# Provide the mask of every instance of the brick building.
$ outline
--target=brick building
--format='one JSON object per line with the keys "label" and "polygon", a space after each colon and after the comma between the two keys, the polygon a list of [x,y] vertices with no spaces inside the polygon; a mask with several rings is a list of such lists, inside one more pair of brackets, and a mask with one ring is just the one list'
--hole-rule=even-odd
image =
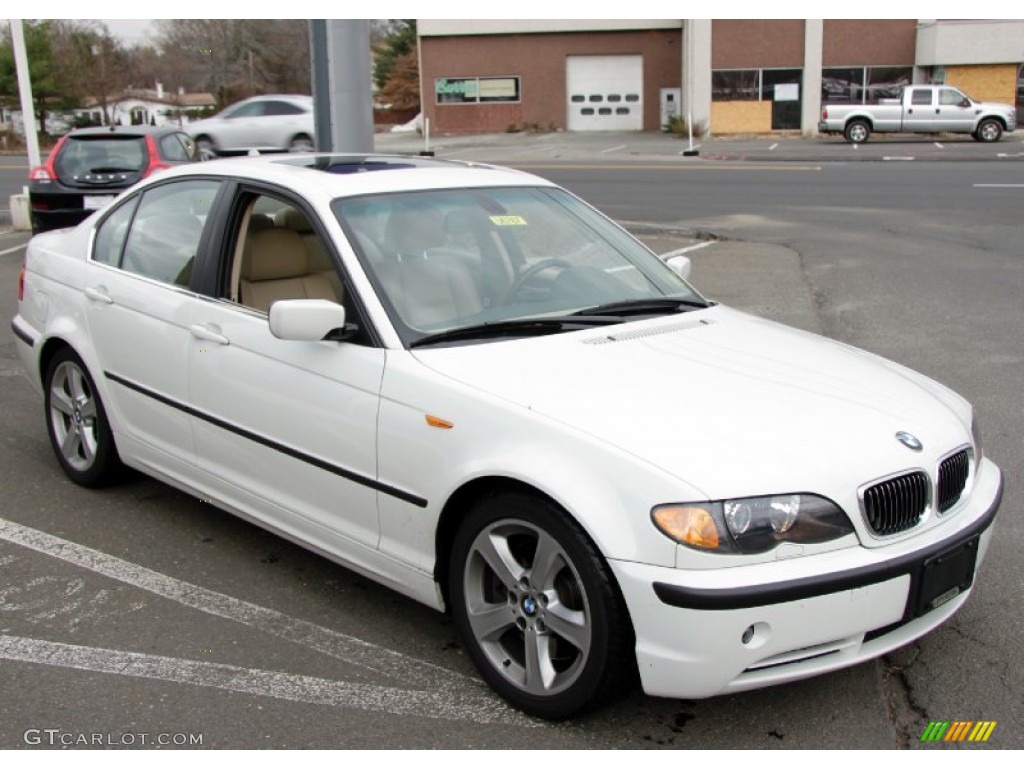
{"label": "brick building", "polygon": [[874,102],[894,95],[901,86],[914,82],[944,82],[955,85],[977,99],[1019,104],[1024,95],[1024,21],[1016,20],[646,20],[418,20],[422,104],[435,133],[469,133],[527,129],[560,130],[659,130],[674,115],[692,114],[693,124],[718,135],[792,130],[814,134],[823,103]]}

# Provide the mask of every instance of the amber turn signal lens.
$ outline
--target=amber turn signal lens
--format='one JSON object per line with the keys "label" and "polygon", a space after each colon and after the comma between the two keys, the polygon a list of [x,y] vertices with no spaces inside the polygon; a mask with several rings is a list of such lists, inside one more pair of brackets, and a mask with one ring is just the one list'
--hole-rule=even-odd
{"label": "amber turn signal lens", "polygon": [[668,506],[655,509],[652,517],[658,528],[672,539],[693,546],[706,549],[717,549],[719,545],[719,536],[717,526],[709,511],[700,507],[692,506]]}

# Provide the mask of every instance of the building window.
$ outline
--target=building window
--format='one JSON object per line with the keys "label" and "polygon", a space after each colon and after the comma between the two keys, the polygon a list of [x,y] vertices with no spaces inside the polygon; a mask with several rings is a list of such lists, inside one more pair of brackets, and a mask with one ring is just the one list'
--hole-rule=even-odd
{"label": "building window", "polygon": [[712,101],[800,101],[800,87],[802,79],[802,69],[754,69],[752,70],[720,70],[712,72]]}
{"label": "building window", "polygon": [[878,103],[881,99],[898,98],[901,89],[912,82],[913,67],[884,67],[825,68],[822,72],[822,103],[844,103],[873,104]]}
{"label": "building window", "polygon": [[437,104],[451,104],[501,102],[520,102],[520,77],[509,77],[436,78],[435,83],[435,96]]}
{"label": "building window", "polygon": [[754,69],[752,70],[718,70],[712,72],[712,101],[760,101],[761,75],[761,70]]}

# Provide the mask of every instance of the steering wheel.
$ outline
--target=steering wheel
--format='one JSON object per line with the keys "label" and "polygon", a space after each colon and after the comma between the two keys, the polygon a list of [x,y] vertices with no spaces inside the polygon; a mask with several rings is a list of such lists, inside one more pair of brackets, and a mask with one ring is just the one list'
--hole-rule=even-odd
{"label": "steering wheel", "polygon": [[503,303],[508,304],[516,297],[521,289],[533,278],[538,274],[552,268],[558,268],[563,270],[575,266],[565,259],[557,258],[546,258],[529,267],[520,275],[516,279],[510,287],[503,298]]}

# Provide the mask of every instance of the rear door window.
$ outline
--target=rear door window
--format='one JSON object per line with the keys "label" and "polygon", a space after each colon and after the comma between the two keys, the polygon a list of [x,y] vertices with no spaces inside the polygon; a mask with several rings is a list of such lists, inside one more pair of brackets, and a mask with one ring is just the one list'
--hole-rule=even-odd
{"label": "rear door window", "polygon": [[926,106],[932,104],[932,91],[929,89],[912,89],[912,105],[922,105]]}
{"label": "rear door window", "polygon": [[169,134],[160,139],[160,143],[161,153],[164,159],[176,162],[188,162],[190,159],[185,147],[180,140],[177,134]]}
{"label": "rear door window", "polygon": [[220,182],[209,180],[190,180],[164,184],[145,191],[130,227],[121,262],[121,268],[129,272],[162,282],[188,287],[206,219],[220,187]]}

